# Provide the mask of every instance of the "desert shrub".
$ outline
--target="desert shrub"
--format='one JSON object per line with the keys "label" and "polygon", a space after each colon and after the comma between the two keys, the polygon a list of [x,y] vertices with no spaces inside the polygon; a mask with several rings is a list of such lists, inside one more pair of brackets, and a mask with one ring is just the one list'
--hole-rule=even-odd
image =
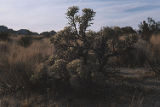
{"label": "desert shrub", "polygon": [[[43,89],[47,89],[45,88],[49,86],[48,74],[48,70],[45,64],[44,63],[47,58],[45,58],[52,55],[52,49],[50,45],[49,43],[48,45],[48,40],[40,40],[42,41],[37,41],[28,47],[23,47],[19,46],[16,42],[8,42],[0,41],[0,47],[2,47],[2,48],[0,51],[0,86],[1,88],[0,89],[4,91],[9,91],[11,92],[19,90],[30,91],[40,92],[42,88]],[[7,52],[4,49],[4,47],[8,47]],[[2,51],[2,50],[6,53],[4,55]]]}
{"label": "desert shrub", "polygon": [[30,36],[23,36],[18,40],[18,44],[19,44],[24,47],[27,47],[32,44],[32,37]]}
{"label": "desert shrub", "polygon": [[74,91],[78,93],[78,94],[82,94],[86,93],[90,94],[87,92],[91,91],[91,87],[93,87],[92,79],[91,74],[92,73],[91,69],[89,69],[90,67],[86,65],[83,65],[83,61],[79,59],[76,59],[68,63],[66,67],[67,67],[67,71],[69,72],[70,76],[69,82],[71,87],[75,90]]}
{"label": "desert shrub", "polygon": [[48,89],[52,87],[54,82],[53,77],[51,79],[49,74],[48,70],[49,71],[48,67],[45,63],[41,63],[41,64],[36,65],[34,70],[32,74],[30,79],[32,87],[31,85],[31,91],[33,91],[43,93],[47,90],[45,89]]}
{"label": "desert shrub", "polygon": [[76,59],[68,63],[66,67],[67,67],[67,71],[70,73],[71,77],[74,76],[76,76],[85,81],[86,80],[87,81],[91,81],[92,79],[92,73],[96,72],[98,69],[97,70],[96,65],[88,64],[89,65],[84,65],[82,60],[78,59]]}
{"label": "desert shrub", "polygon": [[0,32],[0,40],[9,40],[9,33],[7,32]]}
{"label": "desert shrub", "polygon": [[51,55],[48,59],[46,63],[51,66],[52,65],[54,64],[55,60],[56,59],[54,55]]}
{"label": "desert shrub", "polygon": [[142,39],[143,39],[149,42],[153,34],[155,34],[159,32],[160,31],[159,22],[158,22],[153,19],[149,17],[147,20],[148,21],[144,21],[139,24],[139,32],[141,35]]}
{"label": "desert shrub", "polygon": [[3,64],[1,66],[1,70],[0,74],[1,76],[0,83],[4,85],[5,90],[13,90],[22,89],[26,89],[30,86],[31,82],[30,84],[30,78],[34,68],[32,64],[26,61],[25,63],[23,60],[21,60],[17,59],[17,60],[13,58],[11,59],[6,58],[3,62]]}
{"label": "desert shrub", "polygon": [[33,82],[39,80],[39,79],[44,77],[42,76],[45,75],[46,71],[47,73],[47,69],[46,66],[42,63],[42,64],[37,65],[34,71],[33,72],[32,76],[31,74],[31,79]]}
{"label": "desert shrub", "polygon": [[69,75],[66,69],[66,66],[67,62],[66,61],[62,59],[57,59],[59,60],[56,60],[54,64],[51,66],[51,70],[54,74],[54,77],[62,80],[66,80],[66,83],[69,77]]}
{"label": "desert shrub", "polygon": [[[103,87],[104,89],[105,80],[107,77],[109,73],[109,70],[107,70],[108,61],[110,57],[117,56],[119,56],[123,54],[128,52],[129,50],[134,48],[134,44],[137,40],[137,36],[133,30],[133,29],[129,28],[125,29],[121,29],[120,27],[115,27],[113,28],[109,27],[105,27],[98,32],[96,32],[88,30],[89,27],[93,24],[92,22],[93,18],[94,20],[95,12],[91,9],[86,8],[82,10],[82,15],[78,15],[79,9],[78,7],[74,6],[69,8],[67,13],[66,14],[69,22],[69,26],[58,32],[51,39],[51,43],[54,44],[55,51],[54,56],[48,61],[51,67],[51,71],[54,73],[53,78],[57,78],[61,80],[66,83],[66,82],[74,89],[80,91],[84,90],[83,91],[87,93],[93,92],[94,93],[97,89]],[[126,37],[124,41],[122,43],[119,39],[123,34],[123,30],[125,33]]]}
{"label": "desert shrub", "polygon": [[[81,60],[77,59],[76,59],[67,64],[67,69],[69,72],[71,76],[71,79],[76,78],[77,78],[77,82],[78,80],[79,82],[88,78],[91,76],[87,75],[88,71],[87,69],[86,71],[86,66],[83,65]],[[71,81],[70,81],[71,83],[73,82]],[[87,78],[85,78],[86,76]],[[79,81],[78,79],[79,77]]]}
{"label": "desert shrub", "polygon": [[73,74],[79,74],[80,72],[80,68],[82,64],[82,61],[80,59],[76,59],[67,64],[67,70],[71,72]]}
{"label": "desert shrub", "polygon": [[[4,70],[0,72],[0,84],[2,88],[3,91],[7,91],[12,92],[21,90],[28,91],[39,91],[43,89],[45,88],[43,87],[47,87],[47,83],[48,81],[46,80],[47,76],[45,73],[44,69],[40,68],[36,68],[41,66],[35,65],[32,63],[22,61],[18,61],[8,62],[6,61],[5,65],[1,65],[1,68]],[[9,65],[6,64],[8,63]],[[42,70],[39,70],[40,69]]]}
{"label": "desert shrub", "polygon": [[42,35],[46,37],[48,37],[52,36],[56,34],[56,32],[52,30],[53,31],[48,32],[48,31],[40,33],[40,35]]}
{"label": "desert shrub", "polygon": [[9,50],[9,45],[7,44],[10,44],[6,41],[0,41],[0,51],[1,53],[0,54],[5,53],[7,53]]}

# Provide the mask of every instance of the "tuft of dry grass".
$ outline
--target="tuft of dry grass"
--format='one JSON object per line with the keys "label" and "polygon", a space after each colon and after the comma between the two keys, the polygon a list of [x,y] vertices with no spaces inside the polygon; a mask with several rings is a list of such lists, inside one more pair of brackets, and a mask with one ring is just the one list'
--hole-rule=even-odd
{"label": "tuft of dry grass", "polygon": [[137,94],[136,92],[134,96],[133,96],[130,104],[129,107],[143,107],[144,96],[143,98],[142,94]]}
{"label": "tuft of dry grass", "polygon": [[160,34],[156,34],[158,35],[152,35],[150,41],[153,45],[160,45]]}

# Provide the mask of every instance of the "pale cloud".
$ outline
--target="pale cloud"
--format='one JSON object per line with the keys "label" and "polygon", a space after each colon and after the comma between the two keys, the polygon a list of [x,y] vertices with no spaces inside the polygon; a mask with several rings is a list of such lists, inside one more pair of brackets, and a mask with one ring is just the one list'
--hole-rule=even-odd
{"label": "pale cloud", "polygon": [[148,17],[152,17],[156,19],[156,20],[160,19],[160,13],[159,15],[160,9],[160,1],[158,0],[1,0],[0,3],[0,25],[5,25],[15,29],[26,28],[34,31],[41,32],[47,30],[54,30],[59,31],[57,30],[63,29],[63,27],[67,25],[67,20],[65,14],[68,7],[71,6],[76,5],[80,7],[80,9],[85,8],[85,7],[94,9],[97,12],[96,15],[92,29],[98,30],[99,29],[103,26],[113,26],[117,25],[122,26],[132,26],[136,29],[139,22],[140,24],[140,22]]}

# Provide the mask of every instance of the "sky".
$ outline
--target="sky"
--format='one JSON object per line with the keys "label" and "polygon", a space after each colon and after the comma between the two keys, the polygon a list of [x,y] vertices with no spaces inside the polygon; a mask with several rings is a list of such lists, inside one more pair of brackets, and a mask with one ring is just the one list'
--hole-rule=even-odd
{"label": "sky", "polygon": [[54,30],[57,31],[61,30],[66,26],[68,25],[67,20],[65,14],[67,10],[67,8],[74,5],[75,6],[79,6],[80,9],[87,8],[92,8],[96,13],[95,19],[93,22],[93,26],[89,28],[93,30],[98,30],[104,26],[118,26],[122,27],[127,26],[131,26],[135,28],[138,28],[138,24],[143,20],[147,20],[147,17],[151,17],[157,21],[159,20],[160,22],[160,0],[0,0],[0,25],[4,25],[14,29],[14,30],[23,29],[29,29],[29,30],[38,32]]}

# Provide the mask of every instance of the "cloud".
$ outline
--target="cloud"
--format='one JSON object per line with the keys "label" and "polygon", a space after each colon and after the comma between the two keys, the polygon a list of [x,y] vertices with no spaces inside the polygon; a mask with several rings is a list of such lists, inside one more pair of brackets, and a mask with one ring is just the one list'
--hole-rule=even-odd
{"label": "cloud", "polygon": [[87,7],[88,8],[92,8],[97,12],[92,29],[98,30],[99,29],[103,26],[113,26],[117,25],[121,26],[125,26],[129,25],[134,27],[137,28],[137,24],[148,17],[152,17],[156,19],[157,21],[160,17],[160,14],[158,13],[160,10],[160,1],[158,0],[105,0],[1,0],[0,3],[0,13],[1,15],[0,20],[0,24],[9,26],[11,28],[18,29],[22,28],[26,28],[34,31],[41,32],[47,30],[54,30],[59,31],[57,30],[63,29],[63,27],[67,25],[67,20],[65,15],[66,9],[70,6],[76,5],[80,7],[80,9]]}

